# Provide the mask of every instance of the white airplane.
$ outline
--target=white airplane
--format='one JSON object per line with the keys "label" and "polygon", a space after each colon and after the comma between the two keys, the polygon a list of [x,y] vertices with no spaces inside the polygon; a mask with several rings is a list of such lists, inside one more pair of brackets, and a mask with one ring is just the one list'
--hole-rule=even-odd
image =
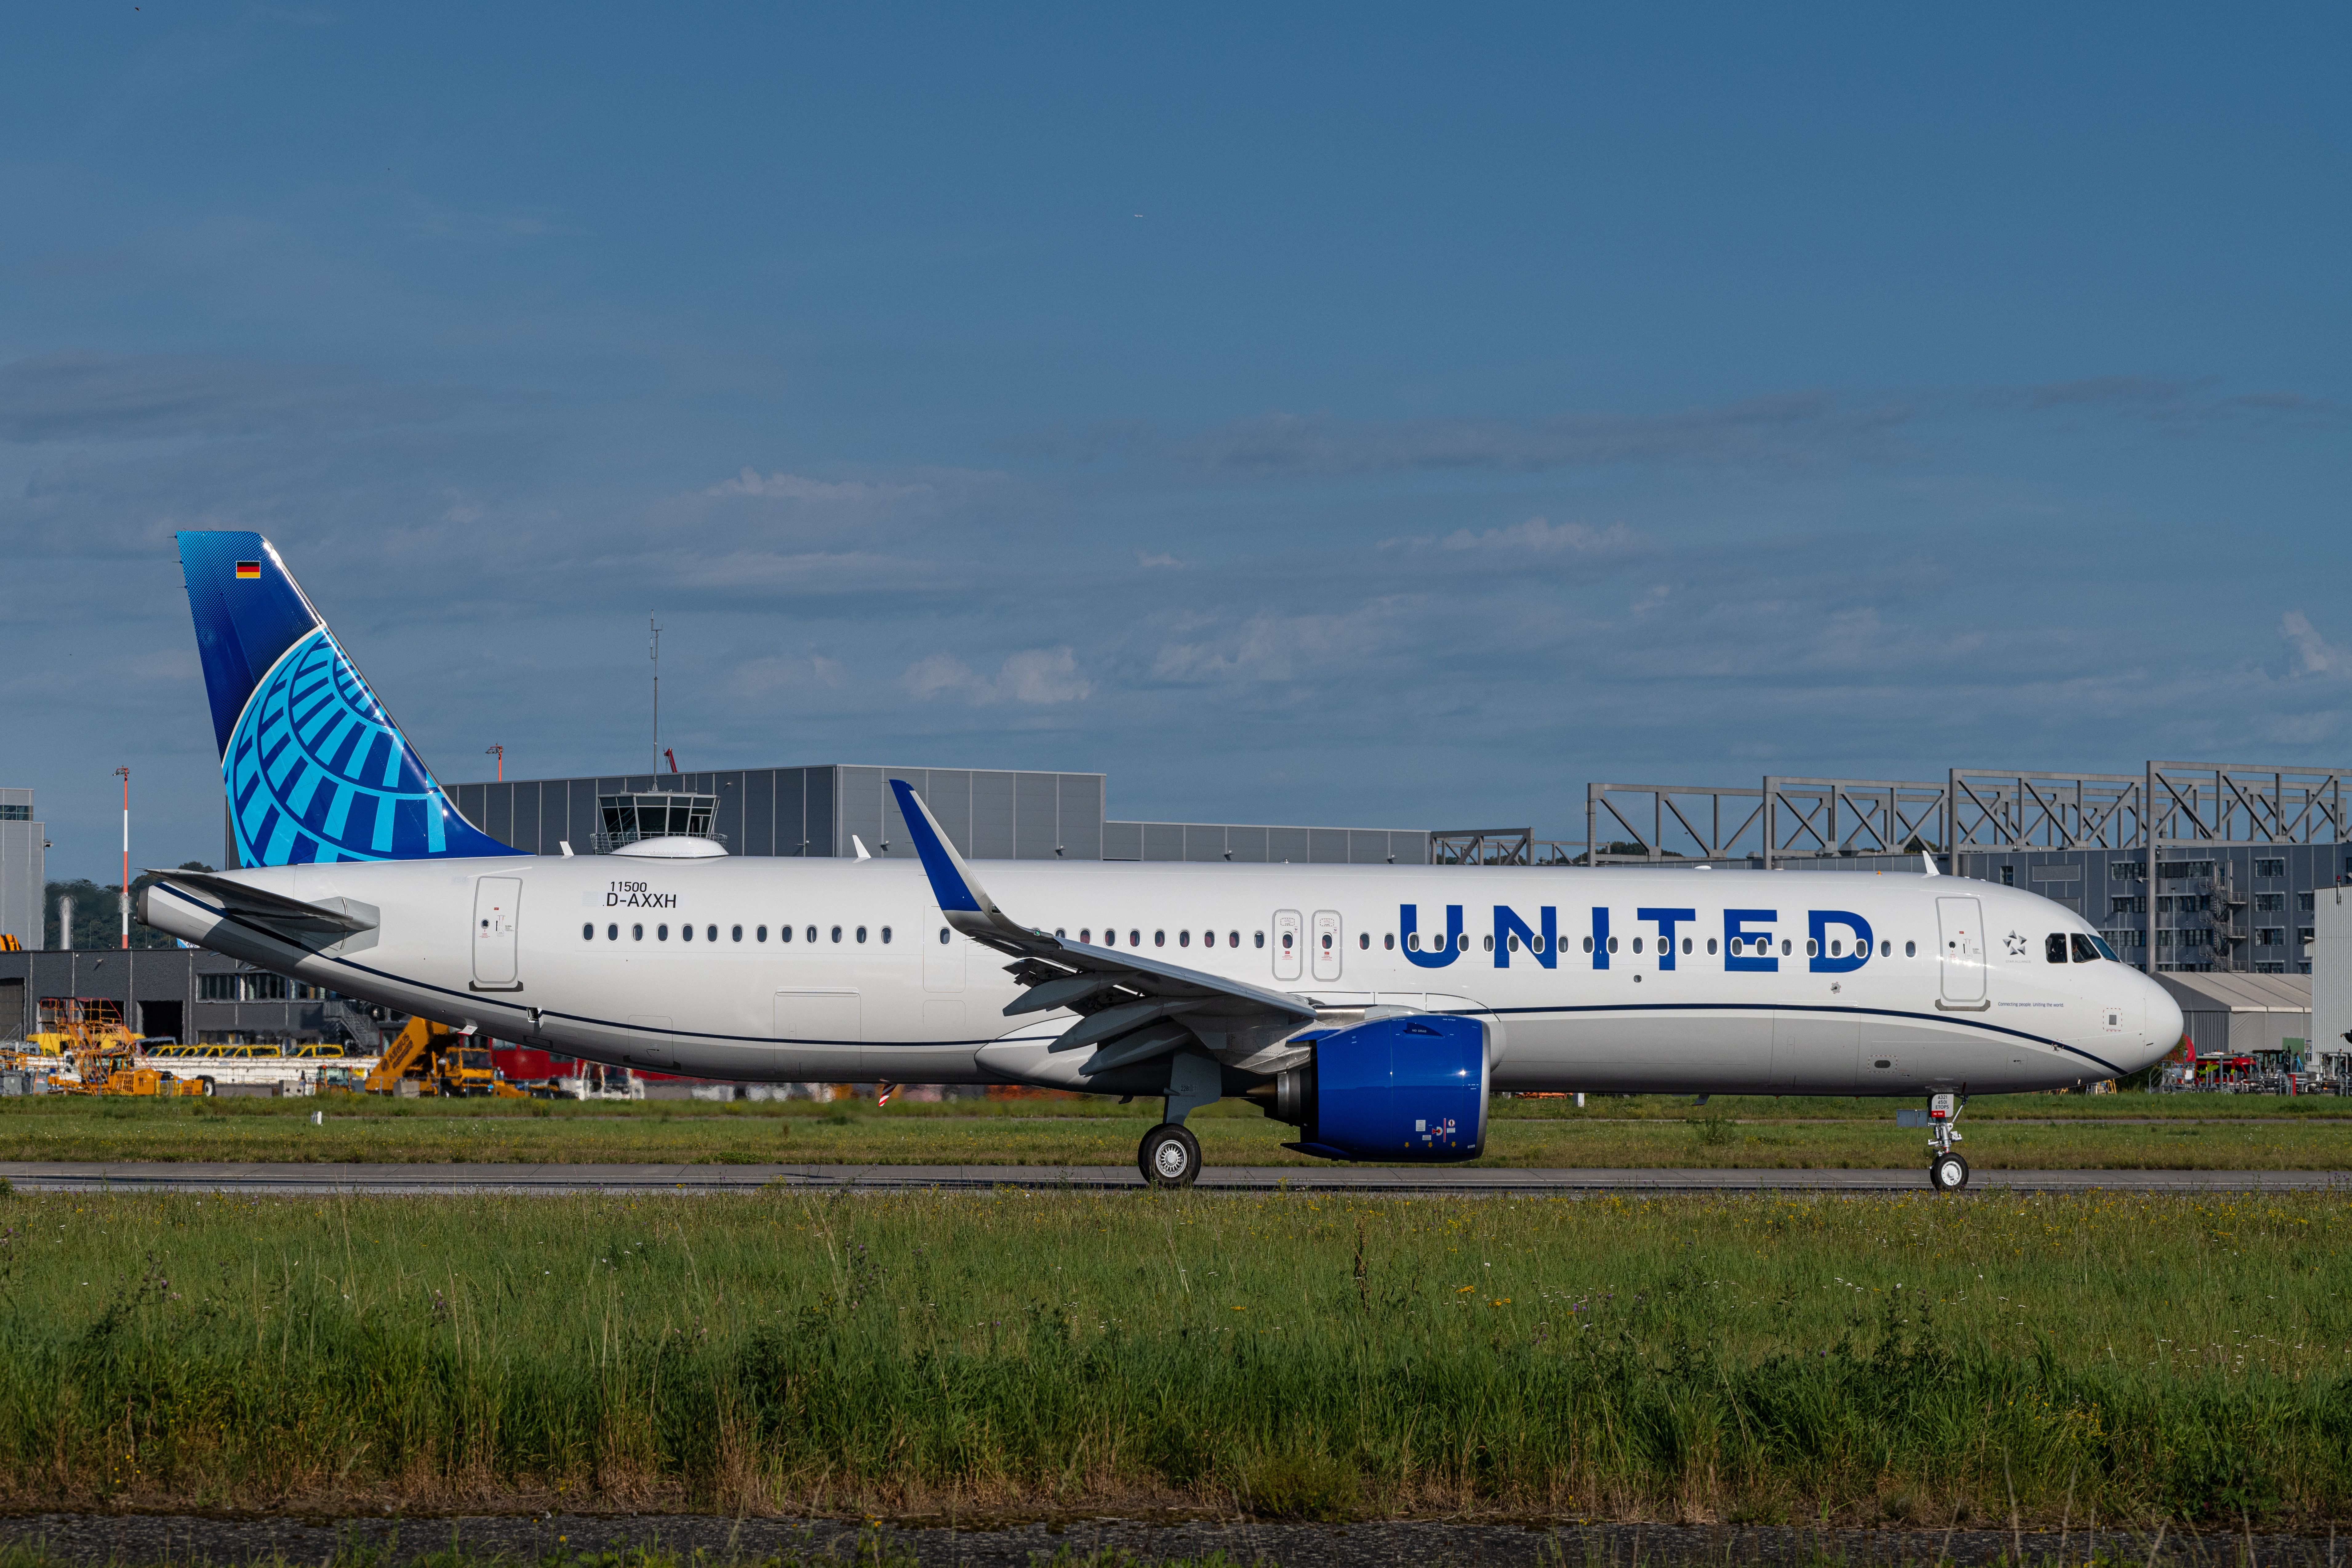
{"label": "white airplane", "polygon": [[250,532],[182,532],[179,540],[243,870],[159,873],[140,901],[150,926],[292,978],[484,1034],[597,1061],[719,1079],[1020,1084],[1165,1100],[1164,1119],[1141,1140],[1138,1166],[1153,1184],[1189,1184],[1202,1168],[1188,1114],[1231,1094],[1301,1130],[1291,1148],[1334,1159],[1443,1162],[1480,1153],[1493,1092],[1530,1090],[1928,1097],[1932,1186],[1954,1191],[1969,1180],[1953,1121],[1969,1095],[2076,1087],[2148,1066],[2180,1038],[2179,1008],[2073,911],[2021,889],[1928,876],[1739,870],[993,862],[976,873],[906,783],[891,784],[920,859],[740,858],[700,838],[652,838],[601,857],[538,858],[488,838],[452,807],[266,540]]}

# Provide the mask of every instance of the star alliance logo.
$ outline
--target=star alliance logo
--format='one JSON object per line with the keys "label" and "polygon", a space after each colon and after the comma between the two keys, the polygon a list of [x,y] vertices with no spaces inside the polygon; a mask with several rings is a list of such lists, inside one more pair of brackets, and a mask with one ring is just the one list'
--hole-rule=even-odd
{"label": "star alliance logo", "polygon": [[2005,946],[2009,956],[2012,958],[2022,957],[2027,953],[2030,945],[2029,939],[2013,930],[2004,939]]}

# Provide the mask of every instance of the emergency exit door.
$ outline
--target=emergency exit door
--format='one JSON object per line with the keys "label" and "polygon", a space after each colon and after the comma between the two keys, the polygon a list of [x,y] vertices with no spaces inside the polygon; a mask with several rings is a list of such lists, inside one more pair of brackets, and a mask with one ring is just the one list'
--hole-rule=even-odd
{"label": "emergency exit door", "polygon": [[1342,977],[1342,922],[1337,911],[1318,910],[1314,913],[1310,957],[1313,975],[1317,981],[1337,981]]}
{"label": "emergency exit door", "polygon": [[1300,978],[1304,937],[1303,923],[1298,910],[1276,910],[1273,918],[1274,946],[1272,953],[1273,973],[1277,980],[1295,981]]}
{"label": "emergency exit door", "polygon": [[483,877],[477,879],[473,939],[473,977],[477,988],[519,989],[518,970],[519,909],[521,882],[518,878]]}

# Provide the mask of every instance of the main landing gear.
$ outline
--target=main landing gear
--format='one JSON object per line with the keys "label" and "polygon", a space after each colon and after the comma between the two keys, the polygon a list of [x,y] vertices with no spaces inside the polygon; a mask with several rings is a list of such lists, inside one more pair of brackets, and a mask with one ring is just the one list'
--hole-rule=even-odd
{"label": "main landing gear", "polygon": [[1181,1187],[1191,1185],[1200,1173],[1202,1157],[1197,1141],[1181,1123],[1165,1121],[1147,1131],[1139,1148],[1138,1165],[1147,1184],[1158,1187]]}
{"label": "main landing gear", "polygon": [[1177,1188],[1191,1186],[1201,1173],[1202,1159],[1199,1144],[1182,1123],[1192,1111],[1223,1098],[1223,1068],[1214,1058],[1201,1050],[1183,1050],[1171,1058],[1162,1122],[1145,1134],[1138,1150],[1138,1165],[1146,1183],[1152,1187]]}
{"label": "main landing gear", "polygon": [[1968,1162],[1952,1147],[1964,1140],[1954,1125],[1966,1099],[1948,1092],[1932,1095],[1927,1118],[1931,1132],[1930,1144],[1934,1152],[1928,1170],[1931,1187],[1938,1193],[1953,1193],[1965,1189],[1970,1174]]}

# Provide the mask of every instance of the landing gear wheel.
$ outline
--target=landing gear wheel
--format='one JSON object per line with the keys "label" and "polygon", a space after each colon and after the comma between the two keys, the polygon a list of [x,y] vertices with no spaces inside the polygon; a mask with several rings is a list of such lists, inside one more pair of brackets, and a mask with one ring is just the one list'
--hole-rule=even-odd
{"label": "landing gear wheel", "polygon": [[1946,1152],[1936,1156],[1929,1168],[1931,1187],[1939,1192],[1957,1192],[1966,1187],[1969,1174],[1969,1168],[1965,1158],[1956,1152]]}
{"label": "landing gear wheel", "polygon": [[1196,1140],[1181,1124],[1168,1122],[1154,1127],[1144,1136],[1139,1149],[1139,1167],[1147,1184],[1156,1187],[1185,1187],[1192,1184],[1202,1169],[1202,1155]]}

